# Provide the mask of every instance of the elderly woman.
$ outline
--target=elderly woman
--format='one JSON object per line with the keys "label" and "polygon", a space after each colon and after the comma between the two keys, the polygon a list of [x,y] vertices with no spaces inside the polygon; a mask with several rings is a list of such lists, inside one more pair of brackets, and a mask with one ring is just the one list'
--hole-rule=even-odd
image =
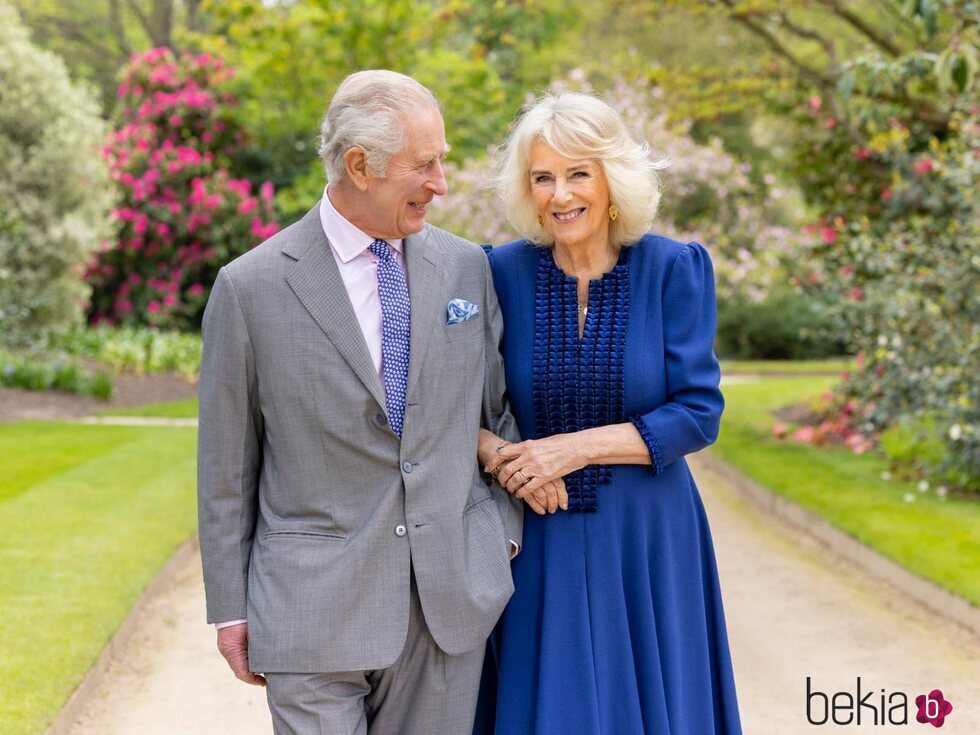
{"label": "elderly woman", "polygon": [[[503,349],[511,405],[526,441],[509,445],[485,431],[480,441],[480,460],[507,489],[528,500],[539,514],[526,514],[522,549],[512,564],[516,590],[492,638],[485,671],[476,731],[500,735],[571,734],[732,735],[741,731],[713,548],[704,509],[684,456],[710,444],[717,436],[723,401],[719,388],[719,367],[712,350],[715,325],[713,273],[707,252],[697,243],[684,244],[648,233],[659,201],[658,171],[647,146],[632,139],[615,111],[594,96],[564,93],[543,98],[519,120],[505,147],[498,185],[511,223],[526,238],[491,250],[489,257],[505,325]],[[567,485],[567,512],[539,513],[543,485],[562,477]]]}

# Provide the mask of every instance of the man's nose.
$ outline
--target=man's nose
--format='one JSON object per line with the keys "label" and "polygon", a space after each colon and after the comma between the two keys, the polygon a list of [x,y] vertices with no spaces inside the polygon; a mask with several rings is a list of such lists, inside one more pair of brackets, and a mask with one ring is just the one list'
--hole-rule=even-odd
{"label": "man's nose", "polygon": [[430,190],[437,196],[442,196],[446,194],[448,190],[448,186],[445,177],[443,167],[441,162],[436,162],[435,167],[435,171],[432,179],[428,182]]}

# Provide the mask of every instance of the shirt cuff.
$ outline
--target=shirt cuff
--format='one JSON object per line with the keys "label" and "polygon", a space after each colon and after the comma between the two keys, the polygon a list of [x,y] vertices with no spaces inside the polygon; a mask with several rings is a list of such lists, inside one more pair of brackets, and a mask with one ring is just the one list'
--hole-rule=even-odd
{"label": "shirt cuff", "polygon": [[229,627],[240,624],[247,623],[247,619],[240,619],[229,621],[216,623],[215,626],[216,630],[219,630],[223,628]]}
{"label": "shirt cuff", "polygon": [[510,551],[510,559],[512,560],[519,554],[521,549],[521,545],[517,542],[512,539],[509,539]]}

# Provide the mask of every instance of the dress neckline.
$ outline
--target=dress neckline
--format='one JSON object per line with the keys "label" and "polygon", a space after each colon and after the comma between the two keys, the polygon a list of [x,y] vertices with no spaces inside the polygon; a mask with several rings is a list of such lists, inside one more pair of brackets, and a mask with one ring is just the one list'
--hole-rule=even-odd
{"label": "dress neckline", "polygon": [[[619,251],[616,262],[610,270],[603,273],[599,279],[590,279],[589,285],[600,283],[613,277],[628,264],[630,247],[622,246]],[[546,248],[547,252],[541,256],[550,266],[557,281],[563,279],[567,282],[578,284],[578,278],[564,272],[558,265],[554,256],[554,246]]]}

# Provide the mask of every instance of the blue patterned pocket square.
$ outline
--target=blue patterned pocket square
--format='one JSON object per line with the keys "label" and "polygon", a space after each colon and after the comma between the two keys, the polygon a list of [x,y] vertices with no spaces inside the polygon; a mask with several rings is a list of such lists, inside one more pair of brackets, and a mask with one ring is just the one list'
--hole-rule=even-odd
{"label": "blue patterned pocket square", "polygon": [[451,300],[448,304],[448,312],[447,325],[456,324],[476,317],[479,313],[479,305],[467,301],[462,299],[457,298]]}

